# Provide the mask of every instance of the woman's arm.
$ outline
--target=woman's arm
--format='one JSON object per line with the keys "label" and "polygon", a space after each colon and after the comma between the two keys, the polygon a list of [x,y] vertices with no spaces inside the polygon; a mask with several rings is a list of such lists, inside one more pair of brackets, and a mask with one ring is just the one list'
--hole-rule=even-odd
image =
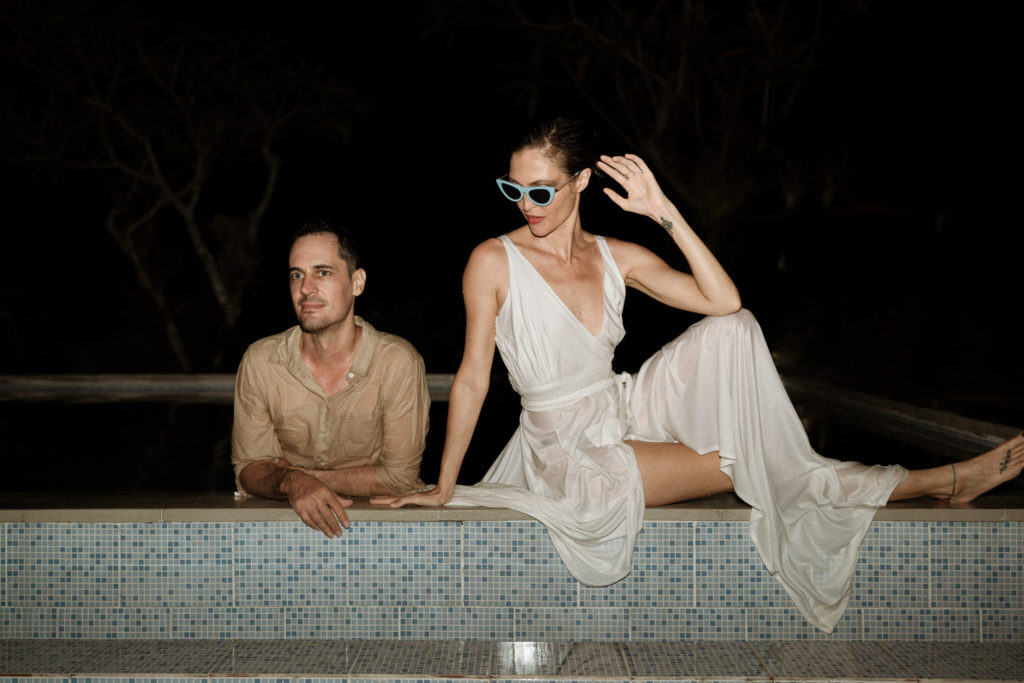
{"label": "woman's arm", "polygon": [[741,301],[737,288],[722,266],[662,191],[645,163],[635,154],[614,157],[602,156],[597,165],[628,192],[625,198],[608,188],[604,189],[605,194],[624,210],[649,217],[667,231],[681,251],[689,264],[692,274],[683,273],[671,267],[651,251],[633,243],[618,241],[612,242],[613,250],[627,284],[670,306],[707,315],[725,315],[740,309]]}
{"label": "woman's arm", "polygon": [[469,445],[484,401],[489,389],[489,382],[495,347],[495,321],[508,279],[508,266],[503,245],[497,240],[489,240],[476,248],[471,255],[463,276],[463,291],[466,313],[466,335],[463,358],[453,381],[450,393],[446,434],[437,486],[428,492],[398,497],[376,497],[370,502],[398,507],[408,504],[431,506],[443,505],[451,500],[464,457]]}

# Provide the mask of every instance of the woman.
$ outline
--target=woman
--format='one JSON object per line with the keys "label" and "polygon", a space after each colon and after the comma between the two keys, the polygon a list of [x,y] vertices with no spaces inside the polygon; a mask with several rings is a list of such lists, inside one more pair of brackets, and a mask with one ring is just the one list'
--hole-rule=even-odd
{"label": "woman", "polygon": [[[1020,435],[993,451],[959,465],[916,471],[829,460],[814,452],[784,390],[755,319],[741,307],[738,290],[720,264],[663,193],[645,163],[637,155],[601,156],[595,166],[621,185],[626,197],[606,188],[604,193],[623,210],[649,217],[668,232],[688,262],[692,275],[677,271],[641,245],[585,233],[580,223],[580,199],[595,171],[586,133],[577,122],[560,118],[531,130],[511,155],[508,175],[497,181],[502,193],[520,207],[527,224],[499,238],[486,240],[471,253],[463,283],[467,322],[464,356],[451,388],[446,438],[437,487],[424,493],[373,501],[392,504],[510,506],[544,522],[561,559],[579,582],[605,586],[628,575],[644,508],[733,490],[752,507],[750,531],[761,557],[811,623],[830,633],[845,609],[857,550],[877,508],[890,500],[928,495],[964,502],[1017,475],[1024,466],[1024,439]],[[624,333],[621,316],[626,286],[631,286],[668,305],[707,316],[649,359],[636,375],[611,373],[613,351]],[[496,343],[523,404],[520,426],[481,483],[470,487],[455,484],[487,391]]]}

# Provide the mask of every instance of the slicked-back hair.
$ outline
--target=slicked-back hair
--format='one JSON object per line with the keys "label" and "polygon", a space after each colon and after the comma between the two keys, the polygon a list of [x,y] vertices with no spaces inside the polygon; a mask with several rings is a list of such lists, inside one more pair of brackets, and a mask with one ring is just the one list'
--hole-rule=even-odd
{"label": "slicked-back hair", "polygon": [[292,240],[292,246],[302,237],[320,234],[328,234],[333,235],[337,238],[340,258],[345,261],[349,275],[353,274],[357,269],[361,267],[361,263],[356,245],[354,236],[345,228],[329,220],[319,218],[307,220],[294,234]]}
{"label": "slicked-back hair", "polygon": [[581,122],[575,119],[562,116],[531,125],[511,148],[511,154],[528,149],[537,149],[545,151],[550,157],[560,163],[569,174],[575,174],[587,168],[595,169],[597,157],[595,134]]}

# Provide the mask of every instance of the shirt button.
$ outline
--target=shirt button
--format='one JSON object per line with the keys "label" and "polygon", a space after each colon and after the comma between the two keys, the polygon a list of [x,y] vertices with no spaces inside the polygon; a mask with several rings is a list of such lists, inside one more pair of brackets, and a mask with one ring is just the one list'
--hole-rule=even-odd
{"label": "shirt button", "polygon": [[353,372],[349,372],[348,374],[348,378],[350,379],[354,378],[354,374]]}
{"label": "shirt button", "polygon": [[326,437],[326,434],[322,432],[320,434],[320,438],[322,439]]}

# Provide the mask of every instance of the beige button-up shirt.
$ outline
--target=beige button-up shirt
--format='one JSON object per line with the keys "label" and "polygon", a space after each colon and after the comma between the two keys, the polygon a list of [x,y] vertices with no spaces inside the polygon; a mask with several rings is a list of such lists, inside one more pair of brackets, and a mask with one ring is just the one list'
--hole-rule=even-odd
{"label": "beige button-up shirt", "polygon": [[232,456],[238,492],[247,495],[239,479],[240,472],[253,461],[280,459],[304,468],[329,469],[375,465],[381,484],[398,495],[423,489],[419,471],[428,425],[429,400],[423,359],[410,343],[395,335],[379,332],[357,316],[356,322],[363,330],[344,390],[327,397],[302,360],[300,350],[301,329],[297,326],[253,343],[245,353],[236,376],[232,438]]}

